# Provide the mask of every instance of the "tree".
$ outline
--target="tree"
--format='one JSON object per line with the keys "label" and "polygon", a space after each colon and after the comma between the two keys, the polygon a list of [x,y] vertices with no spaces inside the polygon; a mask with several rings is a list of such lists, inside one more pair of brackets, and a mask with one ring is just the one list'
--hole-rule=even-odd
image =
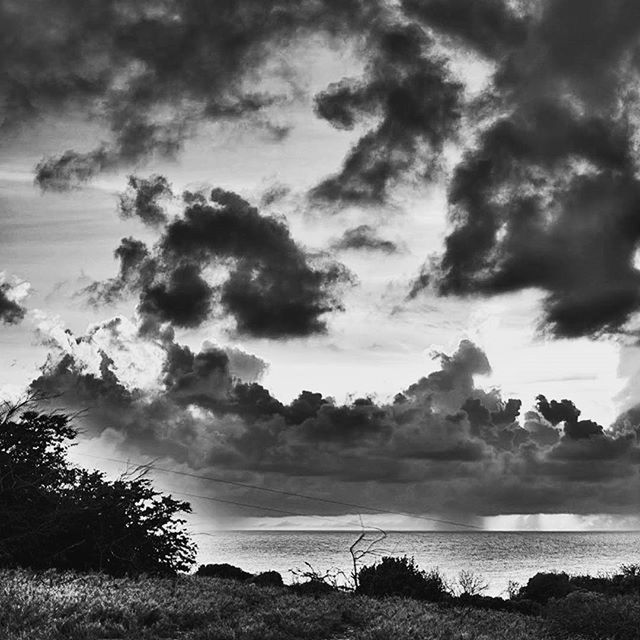
{"label": "tree", "polygon": [[115,575],[149,573],[171,574],[188,569],[194,563],[195,547],[183,529],[184,521],[178,514],[190,512],[190,505],[155,491],[142,470],[109,482],[102,473],[74,467],[67,461],[66,452],[78,435],[71,423],[71,416],[57,412],[41,412],[30,410],[34,403],[34,398],[18,405],[5,405],[0,408],[0,566],[24,566],[36,569],[53,568],[102,571]]}

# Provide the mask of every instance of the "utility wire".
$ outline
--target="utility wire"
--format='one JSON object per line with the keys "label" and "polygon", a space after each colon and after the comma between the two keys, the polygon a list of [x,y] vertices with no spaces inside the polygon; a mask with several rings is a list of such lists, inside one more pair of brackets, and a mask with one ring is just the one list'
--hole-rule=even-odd
{"label": "utility wire", "polygon": [[[269,507],[259,505],[249,504],[241,502],[196,494],[180,492],[171,490],[172,494],[184,496],[239,506],[241,507],[274,512],[286,515],[316,518],[324,521],[323,517],[316,514],[307,514],[299,512],[290,511]],[[201,533],[197,535],[210,535],[208,534]],[[198,526],[191,523],[189,523],[193,526]],[[353,525],[358,523],[352,522]],[[362,522],[360,522],[360,526],[362,526]]]}
{"label": "utility wire", "polygon": [[407,512],[396,511],[335,500],[294,492],[282,490],[229,480],[217,477],[197,474],[160,467],[150,463],[139,463],[127,460],[99,456],[83,453],[85,457],[131,465],[135,465],[141,468],[146,468],[161,472],[179,475],[238,487],[266,492],[274,494],[303,499],[361,510],[366,510],[381,514],[397,515],[417,518],[436,523],[477,530],[483,530],[481,526],[426,516],[419,514]]}
{"label": "utility wire", "polygon": [[[279,513],[284,515],[297,516],[303,516],[308,517],[308,514],[290,511],[269,507],[244,503],[236,501],[195,494],[173,491],[172,492],[173,494],[196,498],[243,507],[266,511]],[[313,517],[320,517],[318,516],[310,516]]]}

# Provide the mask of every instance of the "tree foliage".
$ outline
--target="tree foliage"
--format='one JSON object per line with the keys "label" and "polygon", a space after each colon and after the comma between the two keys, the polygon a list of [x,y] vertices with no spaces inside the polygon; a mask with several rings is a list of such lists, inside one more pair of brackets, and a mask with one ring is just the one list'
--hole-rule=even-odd
{"label": "tree foliage", "polygon": [[52,568],[102,571],[115,575],[142,573],[170,574],[188,569],[194,561],[195,548],[183,528],[184,522],[178,515],[190,512],[190,504],[156,492],[142,470],[109,482],[101,472],[74,467],[67,459],[67,451],[78,435],[70,416],[62,413],[29,410],[30,403],[0,408],[0,565],[7,567],[23,566],[38,569]]}

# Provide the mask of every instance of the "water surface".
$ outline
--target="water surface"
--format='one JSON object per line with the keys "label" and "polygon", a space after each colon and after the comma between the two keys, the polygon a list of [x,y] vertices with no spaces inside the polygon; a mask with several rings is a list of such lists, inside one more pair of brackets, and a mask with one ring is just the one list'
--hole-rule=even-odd
{"label": "water surface", "polygon": [[[489,585],[488,595],[505,595],[508,582],[513,580],[523,584],[538,571],[565,571],[572,574],[600,574],[618,570],[621,564],[640,563],[640,532],[395,532],[391,532],[377,548],[379,554],[413,556],[421,568],[428,569],[436,567],[452,580],[464,569],[481,574]],[[199,546],[198,563],[229,563],[253,573],[269,570],[279,571],[287,583],[293,580],[292,569],[306,569],[305,560],[319,573],[335,568],[349,573],[352,565],[349,547],[358,536],[358,532],[294,531],[226,531],[196,537]],[[371,555],[366,564],[373,563],[377,558]]]}

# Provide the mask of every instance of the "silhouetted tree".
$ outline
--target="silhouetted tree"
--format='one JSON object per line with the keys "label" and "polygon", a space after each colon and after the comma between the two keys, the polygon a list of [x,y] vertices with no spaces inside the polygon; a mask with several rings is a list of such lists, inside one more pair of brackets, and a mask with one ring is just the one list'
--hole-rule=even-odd
{"label": "silhouetted tree", "polygon": [[145,572],[169,574],[189,569],[194,560],[195,548],[182,526],[185,522],[177,515],[190,512],[190,504],[156,492],[142,470],[109,482],[101,472],[74,467],[67,461],[66,452],[78,435],[69,415],[55,412],[48,413],[31,410],[32,400],[18,405],[4,405],[0,410],[0,566],[24,566],[36,569],[53,568],[103,571],[115,575]]}

